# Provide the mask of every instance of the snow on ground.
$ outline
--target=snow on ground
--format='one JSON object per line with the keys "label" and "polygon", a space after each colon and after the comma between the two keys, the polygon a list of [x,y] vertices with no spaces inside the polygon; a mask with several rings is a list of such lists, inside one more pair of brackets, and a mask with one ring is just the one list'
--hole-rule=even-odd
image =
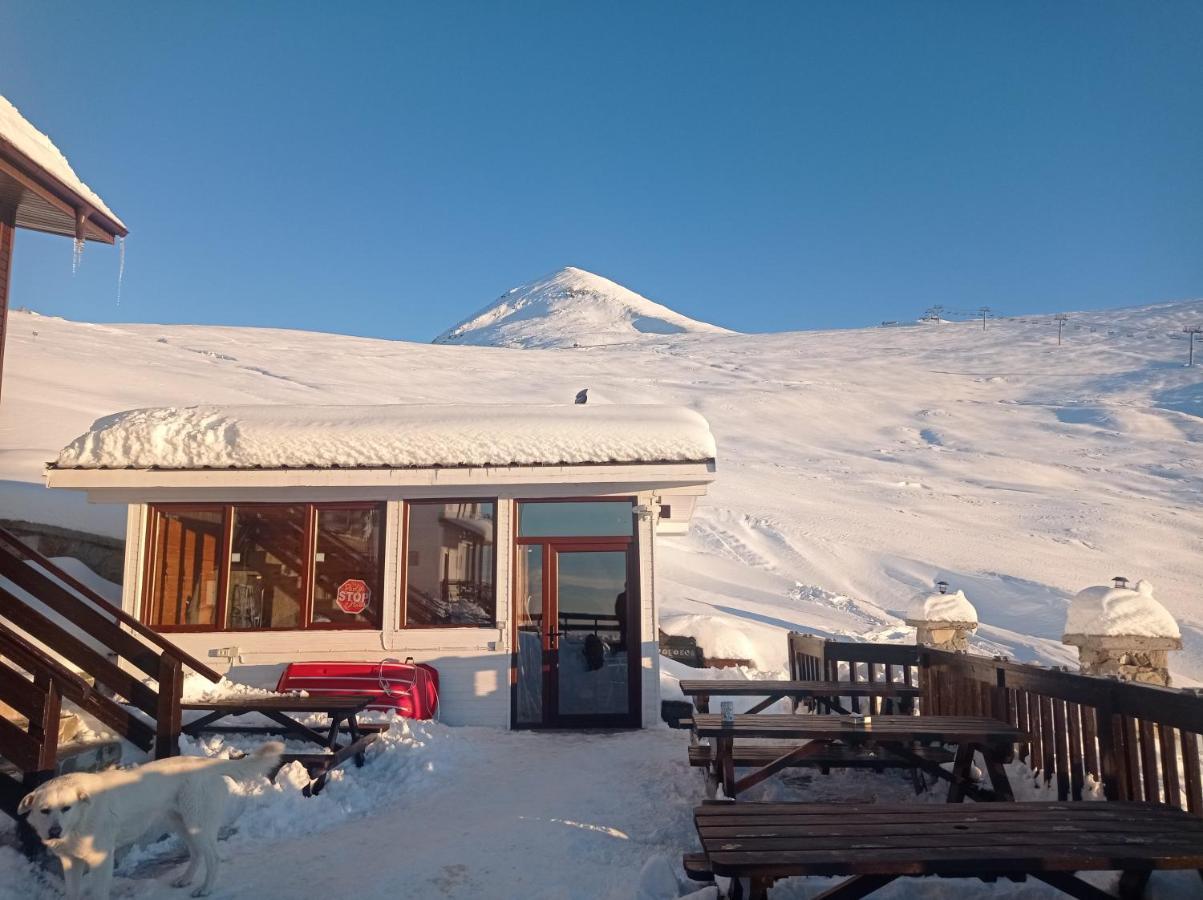
{"label": "snow on ground", "polygon": [[37,488],[42,466],[96,419],[122,409],[185,404],[566,403],[583,387],[597,400],[687,406],[705,415],[718,442],[719,478],[702,501],[688,537],[663,539],[658,556],[659,598],[663,613],[717,617],[753,642],[765,667],[784,668],[783,629],[907,639],[902,621],[909,598],[941,579],[970,596],[982,623],[973,641],[980,649],[1053,664],[1073,664],[1075,653],[1059,644],[1070,597],[1117,574],[1156,581],[1159,601],[1180,621],[1186,649],[1170,658],[1178,680],[1203,678],[1203,616],[1198,575],[1203,543],[1203,369],[1187,369],[1180,323],[1203,318],[1203,301],[1071,315],[1061,348],[1051,319],[1036,317],[972,323],[757,335],[713,334],[648,335],[624,344],[575,350],[531,350],[427,345],[273,329],[78,323],[13,311],[0,416],[0,519],[9,507],[71,527],[88,518],[89,526],[123,536],[124,508],[86,507],[77,496]]}
{"label": "snow on ground", "polygon": [[[910,597],[941,579],[972,597],[982,622],[974,641],[979,649],[1064,665],[1075,657],[1059,643],[1070,597],[1116,574],[1155,579],[1160,600],[1180,621],[1187,650],[1171,660],[1178,680],[1203,677],[1198,562],[1203,546],[1203,382],[1182,364],[1181,321],[1203,318],[1203,302],[1074,315],[1059,349],[1051,321],[1036,317],[977,326],[952,324],[777,335],[677,334],[570,352],[435,346],[267,329],[77,323],[13,312],[0,430],[0,509],[76,527],[83,521],[122,535],[124,509],[84,508],[76,497],[35,488],[43,464],[96,419],[122,409],[182,404],[568,402],[579,388],[616,403],[670,403],[693,408],[708,418],[719,444],[719,479],[701,505],[690,535],[659,544],[659,597],[665,621],[755,659],[758,669],[688,672],[699,677],[769,677],[784,668],[784,629],[903,642],[912,634],[901,621]],[[689,811],[702,794],[701,778],[685,766],[686,735],[662,729],[620,734],[536,734],[435,726],[395,730],[365,769],[336,776],[322,798],[305,800],[291,774],[252,790],[222,854],[227,860],[216,897],[325,895],[474,897],[629,898],[670,875],[683,895],[678,854],[695,846]],[[836,773],[762,785],[763,796],[914,798],[902,776]],[[177,850],[169,845],[135,851],[119,870],[118,897],[179,897],[167,886]],[[1053,897],[1046,887],[933,880],[896,883],[882,897]],[[56,897],[9,848],[0,847],[0,898]],[[1199,882],[1191,873],[1156,878],[1154,897],[1189,896]],[[811,898],[829,884],[801,879],[779,887],[774,897]],[[226,743],[190,744],[189,752],[225,753]],[[682,669],[665,662],[666,697]]]}
{"label": "snow on ground", "polygon": [[[366,767],[336,772],[320,798],[304,798],[299,790],[308,781],[298,766],[285,768],[272,785],[264,779],[232,787],[227,836],[218,846],[224,864],[213,898],[341,896],[350,891],[366,900],[405,897],[510,900],[670,900],[701,888],[683,878],[680,853],[697,847],[691,809],[704,796],[702,775],[686,766],[687,735],[664,728],[620,733],[530,733],[398,721],[373,750]],[[939,784],[916,796],[909,774],[837,771],[828,776],[795,772],[749,791],[745,799],[920,803],[943,803],[945,790]],[[118,865],[114,897],[147,900],[184,896],[169,885],[184,863],[183,845],[173,839],[157,842],[158,828],[152,828],[144,845],[133,847]],[[971,880],[901,880],[879,895],[885,900],[918,897],[1056,898],[1062,895],[1038,884],[985,886]],[[0,828],[0,900],[48,900],[60,896],[57,880],[23,861]],[[1192,872],[1155,875],[1150,900],[1195,896],[1199,877]],[[219,757],[256,746],[250,739],[215,738],[185,742],[184,752]],[[1050,799],[1050,790],[1020,763],[1008,769],[1019,799]],[[792,879],[774,888],[774,899],[810,898],[833,885],[830,879]],[[1114,874],[1089,875],[1096,884],[1114,889]]]}

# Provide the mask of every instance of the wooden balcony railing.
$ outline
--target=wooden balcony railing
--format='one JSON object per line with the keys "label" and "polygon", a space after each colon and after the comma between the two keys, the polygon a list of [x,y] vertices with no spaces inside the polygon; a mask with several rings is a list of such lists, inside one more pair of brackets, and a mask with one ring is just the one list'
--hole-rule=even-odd
{"label": "wooden balcony railing", "polygon": [[[26,791],[53,773],[57,751],[59,718],[62,700],[68,700],[126,740],[160,758],[178,753],[183,668],[190,668],[216,683],[220,675],[141,623],[4,530],[0,528],[0,580],[0,633],[0,699],[27,719],[26,728],[0,718],[0,755],[22,772],[21,780],[0,774],[0,810],[15,816],[16,803]],[[155,688],[144,682],[142,675],[154,680]]]}

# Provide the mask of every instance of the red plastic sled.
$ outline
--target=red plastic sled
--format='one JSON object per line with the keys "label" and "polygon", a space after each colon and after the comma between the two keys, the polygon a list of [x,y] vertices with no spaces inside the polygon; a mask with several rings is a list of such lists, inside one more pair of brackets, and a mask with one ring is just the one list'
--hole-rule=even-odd
{"label": "red plastic sled", "polygon": [[395,710],[399,716],[417,719],[431,719],[437,717],[439,702],[439,677],[436,669],[426,664],[386,660],[379,662],[295,662],[287,665],[275,689],[280,692],[301,690],[312,696],[367,695],[375,698],[367,708],[377,710]]}

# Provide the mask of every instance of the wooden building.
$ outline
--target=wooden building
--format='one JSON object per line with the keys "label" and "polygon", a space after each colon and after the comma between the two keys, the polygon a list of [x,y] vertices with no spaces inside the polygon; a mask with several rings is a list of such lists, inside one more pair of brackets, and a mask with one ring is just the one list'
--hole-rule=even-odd
{"label": "wooden building", "polygon": [[125,225],[75,173],[64,156],[46,136],[31,125],[6,98],[0,95],[0,374],[2,378],[15,232],[19,228],[72,237],[80,248],[88,240],[111,244],[128,233]]}
{"label": "wooden building", "polygon": [[221,661],[236,680],[272,687],[284,662],[304,660],[414,660],[432,664],[441,673],[441,718],[449,723],[517,727],[640,726],[660,719],[655,565],[657,539],[685,532],[696,501],[715,476],[715,444],[704,419],[692,411],[660,406],[481,406],[457,407],[219,407],[136,411],[104,419],[65,449],[46,473],[49,487],[86,490],[91,501],[129,505],[123,607],[194,655]]}

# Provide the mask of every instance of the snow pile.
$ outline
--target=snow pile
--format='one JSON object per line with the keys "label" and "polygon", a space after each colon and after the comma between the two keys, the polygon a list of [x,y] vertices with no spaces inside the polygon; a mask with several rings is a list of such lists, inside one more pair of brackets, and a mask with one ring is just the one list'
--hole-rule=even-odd
{"label": "snow pile", "polygon": [[0,139],[13,146],[16,150],[59,180],[117,224],[124,226],[120,219],[112,212],[98,195],[79,179],[66,158],[48,137],[26,120],[9,100],[0,94]]}
{"label": "snow pile", "polygon": [[968,600],[961,589],[950,593],[926,592],[916,595],[911,601],[907,609],[906,618],[908,622],[975,623],[979,622],[977,610]]}
{"label": "snow pile", "polygon": [[1123,587],[1093,586],[1080,591],[1073,599],[1068,610],[1065,628],[1065,635],[1118,636],[1131,636],[1165,638],[1181,638],[1181,631],[1173,616],[1154,598],[1152,583],[1140,579],[1133,589]]}
{"label": "snow pile", "polygon": [[[675,636],[686,636],[694,638],[706,657],[717,659],[742,659],[749,660],[759,667],[766,663],[759,641],[755,640],[729,617],[693,614],[661,615],[660,628],[665,634]],[[784,638],[774,630],[767,638],[773,641],[784,643]],[[761,627],[760,631],[769,631]]]}
{"label": "snow pile", "polygon": [[392,468],[702,461],[715,458],[715,442],[705,418],[689,409],[657,405],[462,405],[300,406],[197,406],[132,410],[101,418],[59,453],[57,468],[158,468],[163,469],[345,467]]}
{"label": "snow pile", "polygon": [[537,280],[514,288],[483,309],[436,337],[434,343],[466,344],[523,348],[556,348],[624,343],[650,335],[693,333],[730,334],[727,329],[689,318],[605,278],[575,267],[567,267]]}

